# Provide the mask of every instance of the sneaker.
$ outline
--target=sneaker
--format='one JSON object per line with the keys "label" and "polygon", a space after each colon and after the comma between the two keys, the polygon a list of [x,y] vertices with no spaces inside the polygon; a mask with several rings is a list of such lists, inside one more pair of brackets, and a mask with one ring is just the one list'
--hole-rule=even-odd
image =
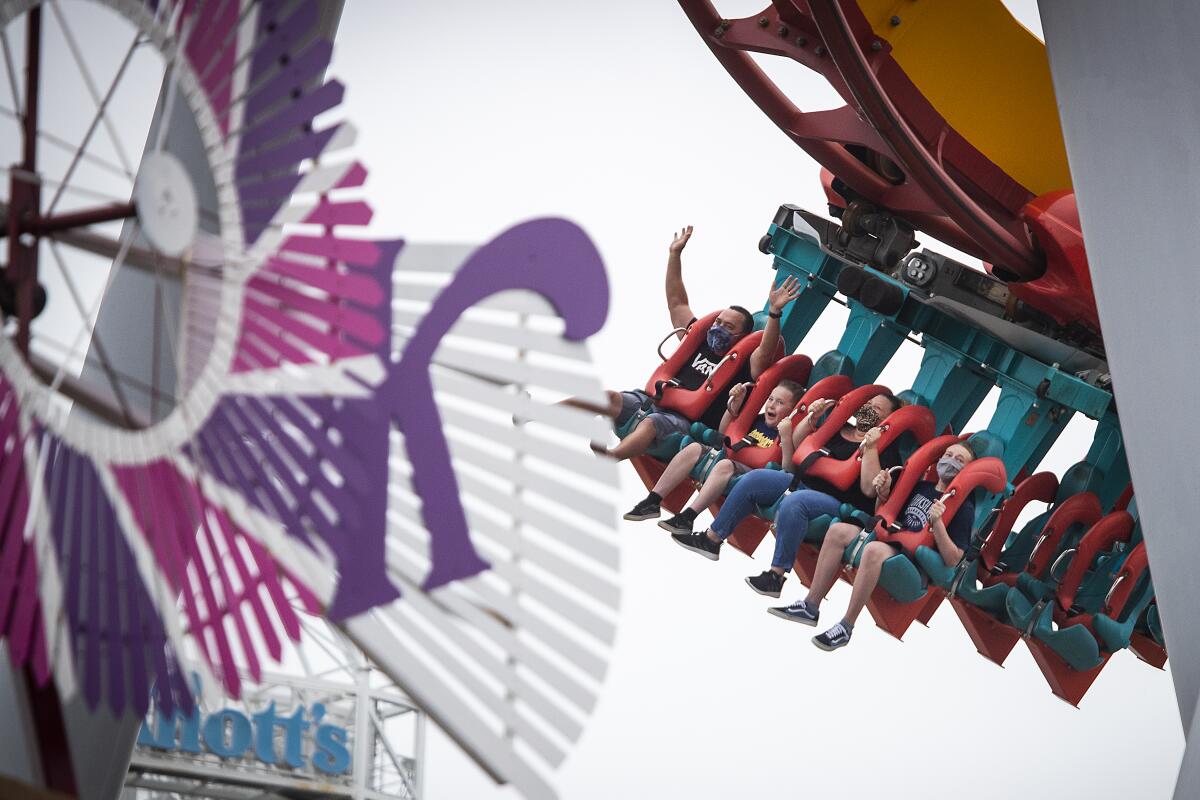
{"label": "sneaker", "polygon": [[800,599],[785,607],[773,607],[768,609],[768,613],[783,619],[793,621],[810,626],[815,626],[819,619],[819,610],[815,608],[810,608],[804,600]]}
{"label": "sneaker", "polygon": [[672,533],[676,533],[685,534],[693,532],[693,523],[694,517],[686,516],[682,514],[678,514],[670,518],[659,522],[658,526]]}
{"label": "sneaker", "polygon": [[712,541],[708,536],[706,531],[701,533],[672,534],[672,539],[682,547],[711,560],[718,560],[722,543]]}
{"label": "sneaker", "polygon": [[768,570],[757,576],[745,578],[746,583],[753,589],[760,594],[778,598],[781,593],[782,587],[786,579],[785,575]]}
{"label": "sneaker", "polygon": [[623,519],[631,521],[641,521],[651,519],[657,519],[660,515],[660,504],[648,498],[646,498],[636,504],[630,511],[623,515]]}
{"label": "sneaker", "polygon": [[843,623],[839,622],[826,631],[811,638],[814,645],[823,650],[830,651],[843,647],[849,643],[851,635]]}

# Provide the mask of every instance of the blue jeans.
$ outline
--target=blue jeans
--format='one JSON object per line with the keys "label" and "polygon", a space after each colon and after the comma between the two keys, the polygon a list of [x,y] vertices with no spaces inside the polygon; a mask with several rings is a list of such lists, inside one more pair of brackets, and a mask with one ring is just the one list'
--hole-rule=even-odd
{"label": "blue jeans", "polygon": [[[785,570],[790,569],[795,560],[799,545],[805,538],[808,524],[811,520],[824,515],[837,515],[841,504],[836,498],[823,493],[801,488],[787,496],[780,505],[776,518],[776,545],[772,565]],[[741,521],[754,512],[757,506],[768,506],[782,498],[792,481],[792,474],[782,470],[758,469],[743,475],[728,495],[710,529],[723,540],[729,537]]]}
{"label": "blue jeans", "polygon": [[809,489],[802,489],[788,495],[781,504],[776,515],[775,525],[776,543],[771,566],[786,571],[790,569],[795,561],[799,547],[806,537],[808,524],[813,520],[822,516],[837,516],[842,502],[827,494]]}

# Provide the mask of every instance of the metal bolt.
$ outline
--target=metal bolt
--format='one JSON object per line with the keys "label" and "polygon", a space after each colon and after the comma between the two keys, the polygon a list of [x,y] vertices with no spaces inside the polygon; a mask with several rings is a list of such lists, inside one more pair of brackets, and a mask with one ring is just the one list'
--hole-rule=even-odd
{"label": "metal bolt", "polygon": [[787,37],[789,34],[789,28],[785,25],[781,25],[778,29],[778,35],[781,37]]}
{"label": "metal bolt", "polygon": [[759,27],[765,28],[769,26],[769,21],[768,17],[764,16],[758,19],[758,23]]}
{"label": "metal bolt", "polygon": [[889,19],[891,26],[895,27],[901,25],[901,19],[898,15],[894,15]]}
{"label": "metal bolt", "polygon": [[807,43],[807,38],[803,36],[800,36],[795,39],[795,44],[799,47],[804,47]]}
{"label": "metal bolt", "polygon": [[878,52],[882,50],[882,42],[879,40],[873,40],[869,48],[873,51]]}
{"label": "metal bolt", "polygon": [[819,45],[815,48],[814,52],[818,57],[822,57],[825,53],[825,48]]}

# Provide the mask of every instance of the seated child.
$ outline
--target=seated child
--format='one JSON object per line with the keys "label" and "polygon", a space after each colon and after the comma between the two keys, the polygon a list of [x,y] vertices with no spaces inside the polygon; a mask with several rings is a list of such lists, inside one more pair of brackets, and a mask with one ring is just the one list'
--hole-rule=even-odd
{"label": "seated child", "polygon": [[[782,380],[771,393],[751,428],[742,441],[753,447],[771,448],[780,442],[782,451],[781,463],[789,463],[797,443],[793,438],[793,426],[789,416],[803,394],[803,387],[791,380]],[[624,519],[634,521],[659,518],[661,500],[687,478],[694,467],[711,448],[694,441],[676,454],[648,495],[624,515]],[[721,496],[732,477],[747,472],[751,468],[725,457],[714,465],[697,494],[682,512],[658,525],[673,532],[690,532],[696,515]],[[752,383],[741,383],[732,388],[726,410],[717,429],[723,435],[750,393]]]}
{"label": "seated child", "polygon": [[[948,525],[942,519],[945,508],[941,498],[961,469],[975,458],[975,453],[965,441],[948,446],[937,465],[938,482],[923,481],[917,482],[898,521],[906,530],[921,531],[927,524],[933,535],[936,548],[947,566],[957,564],[970,540],[974,518],[974,501],[968,497]],[[773,615],[808,625],[817,625],[820,604],[834,583],[841,568],[844,550],[861,528],[856,525],[838,522],[830,527],[823,542],[809,592],[806,597],[785,607],[768,609]],[[889,558],[903,552],[899,546],[881,541],[871,541],[863,549],[849,604],[843,618],[830,629],[813,638],[814,645],[824,650],[834,650],[848,644],[857,618],[879,581],[883,563]],[[876,476],[874,483],[880,503],[886,502],[891,488],[891,473],[885,469]]]}

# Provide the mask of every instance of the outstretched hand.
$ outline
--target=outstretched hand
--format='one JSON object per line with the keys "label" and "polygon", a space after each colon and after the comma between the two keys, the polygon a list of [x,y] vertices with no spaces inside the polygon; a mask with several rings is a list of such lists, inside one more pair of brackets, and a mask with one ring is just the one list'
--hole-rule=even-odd
{"label": "outstretched hand", "polygon": [[788,276],[784,281],[773,287],[769,294],[768,304],[771,313],[780,313],[784,307],[798,297],[801,291],[801,282],[793,276]]}
{"label": "outstretched hand", "polygon": [[677,254],[682,252],[691,236],[693,231],[693,226],[689,225],[679,232],[675,234],[669,248],[669,253]]}

